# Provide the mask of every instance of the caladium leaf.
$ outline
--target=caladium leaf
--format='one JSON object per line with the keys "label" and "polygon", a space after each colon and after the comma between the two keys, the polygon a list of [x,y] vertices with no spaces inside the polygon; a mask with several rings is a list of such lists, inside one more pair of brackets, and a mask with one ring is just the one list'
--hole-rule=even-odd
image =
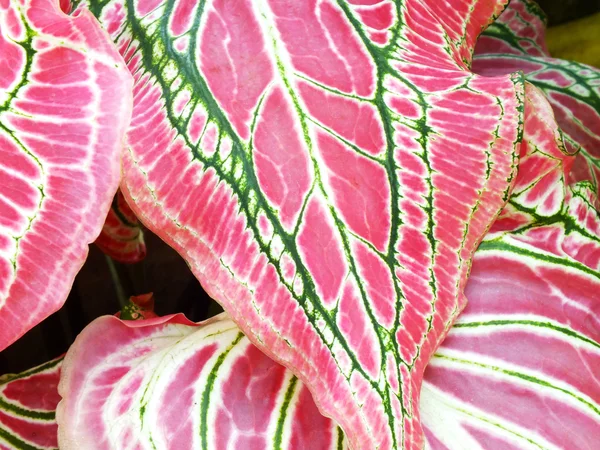
{"label": "caladium leaf", "polygon": [[[527,227],[493,233],[477,251],[466,292],[470,302],[426,370],[421,401],[422,415],[429,449],[529,448],[592,449],[600,432],[600,381],[596,375],[600,362],[600,263],[600,222],[594,193],[589,182],[566,187],[570,159],[548,104],[534,87],[526,87],[524,143],[521,167],[509,209],[529,207],[532,219]],[[343,435],[332,421],[321,416],[302,382],[256,349],[224,314],[201,325],[190,324],[180,315],[128,324],[111,317],[98,319],[83,332],[67,356],[61,390],[64,399],[59,410],[61,448],[106,449],[160,447],[175,442],[178,448],[324,448],[343,447]]]}
{"label": "caladium leaf", "polygon": [[[476,60],[481,56],[493,54],[502,54],[519,56],[550,57],[545,40],[545,35],[547,19],[544,12],[534,0],[512,0],[497,20],[486,29],[477,42],[474,67],[478,67],[479,61]],[[522,70],[518,65],[509,67],[514,70]],[[501,67],[498,63],[496,66],[499,70]]]}
{"label": "caladium leaf", "polygon": [[527,172],[519,171],[514,191],[530,182],[531,206],[524,205],[522,196],[511,199],[497,224],[476,252],[466,292],[469,304],[428,366],[423,387],[421,406],[429,447],[435,449],[527,448],[594,449],[600,430],[600,318],[600,218],[595,187],[589,181],[567,185],[569,160],[573,158],[562,152],[554,119],[539,108],[534,118],[526,106],[525,144],[529,159],[537,154],[538,164],[524,163]]}
{"label": "caladium leaf", "polygon": [[531,448],[558,449],[595,449],[600,431],[600,299],[600,223],[598,211],[592,207],[595,195],[588,184],[580,184],[569,189],[568,207],[559,215],[524,232],[509,233],[484,242],[476,253],[466,292],[469,304],[428,366],[422,392],[421,409],[429,445],[431,449]]}
{"label": "caladium leaf", "polygon": [[166,317],[124,322],[112,316],[101,317],[90,324],[78,337],[65,358],[59,391],[63,398],[57,410],[60,449],[103,449],[165,448],[188,449],[314,449],[344,449],[344,436],[334,423],[320,414],[307,388],[289,371],[269,358],[252,345],[235,324],[224,313],[200,324],[194,324],[180,314]]}
{"label": "caladium leaf", "polygon": [[580,151],[570,175],[571,181],[588,180],[593,182],[598,193],[600,178],[600,70],[583,64],[551,58],[544,44],[545,18],[537,5],[531,0],[512,0],[510,5],[497,21],[487,29],[478,42],[473,68],[477,73],[493,76],[518,70],[524,71],[527,79],[545,93],[553,108],[557,120],[564,134],[566,149],[572,153]]}
{"label": "caladium leaf", "polygon": [[[565,196],[517,194],[516,207],[530,201],[534,220],[526,228],[495,232],[476,252],[466,293],[471,302],[434,357],[425,374],[421,403],[428,448],[466,450],[486,448],[592,448],[600,431],[600,381],[596,375],[600,362],[600,270],[600,221],[591,184],[583,182],[567,188]],[[60,390],[64,399],[58,415],[62,448],[114,449],[164,447],[177,436],[177,448],[325,448],[342,447],[342,434],[333,421],[321,417],[306,388],[291,373],[258,351],[225,315],[199,325],[191,324],[180,315],[128,324],[110,317],[98,319],[79,337],[66,358]],[[566,174],[568,155],[560,151],[561,140],[548,105],[534,88],[528,87],[524,136],[525,152],[515,187],[531,185],[531,192],[555,191],[553,184],[565,188],[566,175],[548,184],[548,173]],[[547,217],[542,214],[559,202],[560,210]],[[530,164],[536,153],[542,163]],[[300,392],[305,392],[305,403],[300,403]]]}
{"label": "caladium leaf", "polygon": [[[553,234],[538,228],[537,238],[524,242],[512,232],[482,244],[476,253],[466,292],[470,302],[426,370],[421,399],[422,416],[428,444],[431,449],[534,448],[592,449],[600,431],[600,381],[597,376],[600,359],[600,274],[586,266],[590,254],[600,260],[600,241],[589,237],[574,243],[579,258],[547,251],[550,240],[558,247],[569,239],[560,223],[553,223]],[[344,447],[344,437],[332,421],[321,416],[304,384],[253,346],[225,314],[201,324],[192,324],[181,315],[125,323],[113,317],[103,317],[90,324],[78,338],[66,357],[60,387],[63,399],[58,410],[61,449],[181,448],[328,449]],[[583,211],[597,215],[585,201],[564,214],[564,221],[584,217]]]}
{"label": "caladium leaf", "polygon": [[146,248],[142,229],[139,221],[125,200],[121,192],[119,190],[113,200],[112,205],[100,234],[94,243],[106,254],[117,261],[123,263],[137,263],[144,259],[146,252]]}
{"label": "caladium leaf", "polygon": [[[9,374],[0,376],[0,449],[21,449],[25,450],[58,449],[58,428],[55,417],[56,408],[60,400],[58,392],[58,386],[63,360],[62,356],[49,362],[19,374]],[[118,316],[131,320],[156,317],[153,308],[154,303],[152,294],[131,297],[129,303]]]}
{"label": "caladium leaf", "polygon": [[[600,262],[600,218],[595,188],[590,182],[568,183],[573,162],[552,111],[538,91],[529,84],[526,89],[524,144],[513,196],[493,229],[476,253],[466,293],[469,304],[428,367],[423,388],[421,407],[429,446],[434,449],[532,448],[593,449],[600,431],[600,381],[597,375],[600,364]],[[499,26],[494,28],[495,36],[502,36],[503,58],[519,46],[541,50],[539,35],[529,31],[538,29],[535,18],[526,15],[534,10],[530,3],[515,1],[505,13],[504,22],[512,24],[514,35]],[[500,67],[491,55],[485,55],[485,63],[491,71]],[[573,115],[566,109],[567,114],[556,117],[562,125]],[[575,102],[563,101],[563,108],[577,107]]]}
{"label": "caladium leaf", "polygon": [[123,1],[89,1],[88,5],[114,38],[135,77],[133,121],[129,131],[122,189],[140,220],[182,254],[207,291],[220,302],[255,345],[305,379],[322,411],[340,423],[355,448],[421,448],[422,440],[417,407],[423,368],[465,302],[463,294],[471,254],[506,199],[514,176],[522,115],[523,86],[519,75],[488,78],[471,74],[468,62],[478,33],[502,11],[506,1],[385,1],[377,3],[358,1]]}
{"label": "caladium leaf", "polygon": [[5,375],[0,378],[0,449],[21,449],[25,450],[40,449],[58,449],[57,434],[57,424],[55,418],[55,410],[60,399],[57,389],[62,361],[62,357],[16,375]]}
{"label": "caladium leaf", "polygon": [[6,347],[34,325],[59,308],[66,298],[75,275],[86,258],[88,246],[98,235],[119,181],[123,137],[131,115],[131,76],[107,35],[88,11],[71,18],[60,11],[58,1],[44,0],[1,1],[0,4],[0,181],[0,350]]}
{"label": "caladium leaf", "polygon": [[541,91],[529,83],[526,83],[525,94],[525,123],[523,133],[523,144],[520,151],[519,171],[509,200],[491,229],[491,233],[513,231],[519,229],[523,230],[560,213],[565,206],[565,201],[568,194],[567,181],[574,159],[564,144],[563,135],[554,117],[553,110]]}

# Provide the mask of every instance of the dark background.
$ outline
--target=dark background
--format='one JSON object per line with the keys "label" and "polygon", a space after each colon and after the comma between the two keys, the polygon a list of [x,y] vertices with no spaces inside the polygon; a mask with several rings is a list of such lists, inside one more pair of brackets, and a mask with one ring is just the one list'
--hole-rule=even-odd
{"label": "dark background", "polygon": [[[191,320],[200,321],[221,310],[217,304],[209,298],[190,271],[185,261],[172,249],[148,230],[143,230],[147,247],[147,257],[141,262],[130,266],[112,261],[117,273],[117,279],[112,275],[107,258],[95,245],[91,245],[88,259],[75,279],[73,287],[65,304],[60,310],[32,329],[18,341],[0,353],[0,374],[9,373],[17,373],[40,364],[64,353],[81,330],[90,322],[101,315],[114,314],[121,309],[119,298],[153,292],[155,301],[155,312],[160,315],[182,312]],[[121,285],[122,293],[118,291],[117,285]]]}
{"label": "dark background", "polygon": [[[133,265],[124,265],[112,262],[118,276],[111,275],[110,262],[94,245],[90,245],[90,253],[87,261],[76,278],[71,292],[63,308],[32,329],[16,343],[0,353],[0,374],[20,372],[47,361],[64,353],[81,330],[96,317],[117,312],[120,308],[119,298],[153,292],[155,300],[155,311],[160,315],[182,312],[192,321],[200,321],[219,311],[220,307],[211,300],[191,273],[185,261],[174,251],[146,229],[145,233],[148,255],[143,262]],[[537,0],[548,16],[549,26],[557,25],[589,15],[600,11],[600,0]]]}

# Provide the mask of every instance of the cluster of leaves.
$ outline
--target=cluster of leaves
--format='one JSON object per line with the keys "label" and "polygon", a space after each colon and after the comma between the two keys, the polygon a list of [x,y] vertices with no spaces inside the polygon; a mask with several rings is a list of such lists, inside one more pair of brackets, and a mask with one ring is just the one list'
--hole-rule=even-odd
{"label": "cluster of leaves", "polygon": [[65,357],[21,374],[4,377],[0,389],[0,446],[11,448],[118,449],[134,448],[367,449],[592,448],[600,432],[600,269],[600,72],[585,65],[552,59],[544,46],[544,16],[533,1],[399,0],[276,1],[228,0],[0,0],[0,176],[0,348],[4,348],[61,306],[93,240],[111,256],[128,263],[144,257],[145,249],[137,217],[183,256],[208,293],[227,311],[198,325],[179,315],[155,317],[149,296],[140,296],[117,317],[99,317],[81,333]]}

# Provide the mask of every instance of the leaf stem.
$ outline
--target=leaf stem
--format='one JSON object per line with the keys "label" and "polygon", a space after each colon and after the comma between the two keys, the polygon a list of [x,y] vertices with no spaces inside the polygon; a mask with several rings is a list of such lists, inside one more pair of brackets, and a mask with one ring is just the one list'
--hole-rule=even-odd
{"label": "leaf stem", "polygon": [[113,260],[108,255],[104,255],[111,277],[117,298],[117,299],[121,309],[128,304],[128,300],[121,282],[120,278]]}

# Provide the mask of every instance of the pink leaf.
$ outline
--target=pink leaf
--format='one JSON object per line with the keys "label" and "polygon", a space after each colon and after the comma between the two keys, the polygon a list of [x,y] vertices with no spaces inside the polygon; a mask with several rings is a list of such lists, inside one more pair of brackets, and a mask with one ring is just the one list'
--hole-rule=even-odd
{"label": "pink leaf", "polygon": [[491,237],[495,233],[526,228],[539,221],[558,215],[564,206],[568,191],[566,182],[575,158],[567,150],[563,140],[563,135],[554,117],[552,108],[541,91],[527,81],[525,88],[525,120],[519,165],[519,169],[509,202],[502,211],[491,229]]}
{"label": "pink leaf", "polygon": [[135,321],[124,321],[108,316],[97,319],[82,332],[66,356],[59,391],[63,398],[57,410],[60,448],[89,450],[155,447],[183,449],[201,448],[220,449],[338,449],[343,441],[343,435],[333,422],[320,414],[308,390],[292,373],[260,352],[224,313],[200,324],[191,323],[181,315]]}
{"label": "pink leaf", "polygon": [[[595,447],[600,428],[600,313],[600,219],[595,186],[570,176],[569,170],[573,162],[548,103],[538,90],[528,84],[526,91],[524,145],[513,197],[476,253],[466,293],[470,302],[427,369],[421,404],[428,443],[431,449],[527,448],[553,448],[586,449]],[[489,52],[491,42],[499,38],[502,55],[482,55],[482,61],[494,74],[509,54],[516,53],[515,62],[531,61],[548,63],[549,59],[528,58],[516,51],[540,33],[523,34],[537,22],[531,19],[524,28],[522,20],[513,20],[533,5],[528,1],[513,1],[498,23],[489,30],[489,39],[483,39]],[[564,101],[567,114],[557,117],[559,125],[569,127],[570,107],[577,109],[576,102]],[[536,83],[548,92],[557,87]],[[574,85],[570,95],[578,96]]]}
{"label": "pink leaf", "polygon": [[58,1],[42,0],[0,2],[0,46],[2,55],[0,87],[0,350],[7,346],[62,305],[69,291],[74,277],[87,256],[88,246],[98,235],[119,181],[119,160],[123,146],[122,140],[131,114],[131,78],[109,39],[89,11],[72,18],[59,11]]}
{"label": "pink leaf", "polygon": [[55,418],[55,410],[60,398],[57,391],[62,361],[61,357],[17,375],[5,375],[0,378],[0,448],[21,449],[54,449],[58,447],[57,436],[57,424]]}
{"label": "pink leaf", "polygon": [[[568,187],[559,211],[548,218],[540,217],[525,230],[497,231],[477,249],[466,293],[470,302],[427,368],[421,400],[422,415],[428,448],[466,450],[485,448],[567,448],[575,450],[593,448],[600,430],[600,320],[600,221],[594,193],[585,182]],[[261,353],[224,314],[201,324],[193,324],[180,315],[125,323],[111,317],[96,319],[78,338],[65,359],[60,389],[63,398],[58,415],[61,448],[118,449],[127,444],[135,447],[176,445],[180,448],[330,449],[344,439],[334,422],[320,415],[307,389],[290,372]],[[364,330],[361,324],[349,322],[340,328],[353,339]],[[546,141],[535,141],[535,136],[555,136],[551,133],[526,134],[527,144],[541,149]],[[544,147],[548,155],[558,151],[558,141],[553,141],[556,148]],[[389,386],[398,386],[398,375],[388,378]],[[546,197],[538,195],[537,200],[542,205]],[[544,185],[543,177],[532,183]],[[543,113],[531,120],[535,125]],[[373,355],[365,350],[361,355]]]}
{"label": "pink leaf", "polygon": [[495,23],[484,33],[477,46],[473,67],[476,72],[483,75],[496,76],[518,70],[524,71],[528,80],[544,92],[553,108],[556,119],[564,135],[566,150],[570,153],[579,152],[570,173],[570,181],[588,180],[594,184],[596,192],[600,194],[600,70],[583,64],[551,58],[543,42],[545,30],[545,19],[538,6],[532,0],[512,0],[510,5]]}
{"label": "pink leaf", "polygon": [[220,302],[256,346],[306,380],[323,413],[334,418],[345,429],[354,448],[421,448],[423,441],[417,406],[424,367],[465,302],[463,292],[472,253],[506,200],[515,171],[522,118],[523,83],[519,75],[485,78],[469,72],[470,57],[478,34],[502,11],[505,1],[472,2],[467,0],[384,2],[375,9],[358,2],[310,1],[177,1],[171,7],[159,0],[126,2],[88,2],[114,38],[135,79],[133,120],[127,136],[129,148],[124,161],[123,193],[142,222],[182,254],[207,291]]}
{"label": "pink leaf", "polygon": [[[600,331],[600,275],[588,267],[584,259],[548,251],[549,240],[559,247],[572,238],[563,225],[571,220],[580,222],[584,212],[598,217],[598,212],[590,209],[590,203],[572,201],[560,224],[554,222],[550,236],[540,227],[532,229],[528,241],[522,241],[520,233],[509,232],[494,240],[484,242],[475,255],[472,271],[466,291],[470,302],[431,361],[425,374],[421,403],[428,448],[466,450],[485,448],[538,448],[592,449],[600,431]],[[135,448],[148,446],[181,448],[324,449],[341,448],[344,437],[333,421],[321,416],[307,388],[288,370],[266,357],[245,337],[225,314],[200,324],[192,324],[181,315],[125,323],[113,317],[101,317],[86,328],[69,351],[64,363],[60,391],[63,398],[57,414],[61,449],[119,449],[127,445]],[[588,235],[570,242],[574,254],[583,256],[600,253],[600,239]]]}
{"label": "pink leaf", "polygon": [[[476,253],[466,292],[469,304],[428,366],[423,387],[421,406],[428,443],[431,449],[528,448],[560,448],[578,450],[594,448],[600,433],[600,288],[600,246],[598,212],[591,205],[592,191],[583,192],[581,184],[569,189],[570,201],[552,223],[540,223],[524,232],[508,233],[483,243]],[[581,221],[592,216],[596,222]]]}
{"label": "pink leaf", "polygon": [[118,190],[104,224],[102,231],[94,243],[106,254],[117,261],[123,263],[137,263],[144,259],[146,254],[146,248],[142,228],[137,218],[126,202],[121,192]]}

